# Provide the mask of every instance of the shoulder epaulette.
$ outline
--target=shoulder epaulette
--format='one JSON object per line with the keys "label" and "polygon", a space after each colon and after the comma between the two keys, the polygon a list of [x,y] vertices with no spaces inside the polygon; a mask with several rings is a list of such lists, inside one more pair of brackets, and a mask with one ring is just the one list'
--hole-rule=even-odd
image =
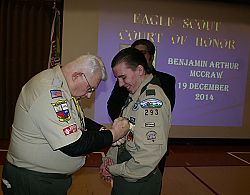
{"label": "shoulder epaulette", "polygon": [[152,84],[156,85],[161,86],[161,85],[160,81],[158,77],[154,76],[151,81],[146,84],[141,90],[140,94],[142,94],[147,88],[148,84]]}
{"label": "shoulder epaulette", "polygon": [[146,92],[146,96],[155,95],[155,89],[147,89]]}

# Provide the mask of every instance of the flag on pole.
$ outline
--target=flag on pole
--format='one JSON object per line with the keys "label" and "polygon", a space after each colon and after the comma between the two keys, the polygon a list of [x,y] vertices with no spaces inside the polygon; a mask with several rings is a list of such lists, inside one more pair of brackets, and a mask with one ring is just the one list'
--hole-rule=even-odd
{"label": "flag on pole", "polygon": [[57,65],[60,65],[61,63],[61,56],[60,39],[60,12],[55,7],[55,13],[52,25],[51,31],[50,48],[50,53],[49,57],[48,68],[51,68]]}

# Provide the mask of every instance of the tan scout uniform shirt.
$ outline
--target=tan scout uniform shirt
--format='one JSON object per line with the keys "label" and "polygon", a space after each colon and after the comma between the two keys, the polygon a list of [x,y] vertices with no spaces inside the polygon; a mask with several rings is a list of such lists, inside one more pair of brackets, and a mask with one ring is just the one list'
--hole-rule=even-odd
{"label": "tan scout uniform shirt", "polygon": [[[19,96],[16,106],[14,121],[12,127],[12,135],[9,150],[7,156],[7,160],[11,163],[17,166],[36,171],[48,173],[56,173],[71,174],[80,168],[85,162],[85,157],[70,157],[58,150],[60,148],[74,142],[79,139],[82,133],[81,121],[79,119],[77,110],[72,98],[65,79],[59,66],[57,66],[52,69],[46,70],[33,77],[30,81],[25,84]],[[83,116],[82,111],[80,116]]]}
{"label": "tan scout uniform shirt", "polygon": [[[153,76],[151,74],[141,85],[135,94],[129,94],[133,101],[123,110],[123,116],[128,118],[130,122],[134,123],[134,127],[130,130],[126,136],[126,142],[125,144],[126,148],[132,157],[131,159],[122,163],[109,166],[110,173],[115,176],[121,176],[129,181],[134,182],[146,176],[156,168],[159,162],[167,150],[167,141],[170,128],[171,114],[171,108],[169,100],[161,88],[157,85],[149,84],[144,92],[140,95],[142,87],[152,80]],[[117,151],[117,147],[111,147],[106,157],[111,157],[116,164]]]}

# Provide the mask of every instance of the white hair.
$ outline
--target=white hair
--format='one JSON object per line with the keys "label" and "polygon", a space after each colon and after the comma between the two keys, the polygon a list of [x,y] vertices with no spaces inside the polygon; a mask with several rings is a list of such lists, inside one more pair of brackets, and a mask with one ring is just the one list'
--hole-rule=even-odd
{"label": "white hair", "polygon": [[107,74],[105,66],[103,62],[100,57],[94,55],[88,54],[87,55],[83,55],[77,58],[77,59],[70,63],[71,64],[73,69],[78,69],[78,70],[83,68],[85,70],[89,73],[94,74],[98,73],[98,71],[101,75],[101,80],[106,80],[107,78]]}

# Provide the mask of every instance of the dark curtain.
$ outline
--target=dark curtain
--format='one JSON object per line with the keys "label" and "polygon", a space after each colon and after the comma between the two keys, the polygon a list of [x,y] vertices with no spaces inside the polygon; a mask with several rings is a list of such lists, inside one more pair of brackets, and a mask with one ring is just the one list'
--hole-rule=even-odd
{"label": "dark curtain", "polygon": [[0,121],[0,139],[9,139],[11,126],[13,121],[16,101],[23,85],[34,75],[48,67],[49,52],[50,46],[50,40],[51,26],[53,18],[53,1],[48,1],[28,0],[24,1],[2,0],[0,2],[0,74],[1,78],[0,85],[0,104],[1,108]]}

